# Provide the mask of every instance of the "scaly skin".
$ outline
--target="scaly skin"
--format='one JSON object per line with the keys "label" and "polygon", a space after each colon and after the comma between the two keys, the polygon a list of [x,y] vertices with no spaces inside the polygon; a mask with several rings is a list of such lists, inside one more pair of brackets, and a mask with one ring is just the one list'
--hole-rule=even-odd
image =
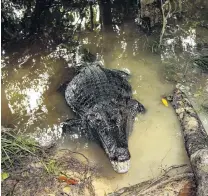
{"label": "scaly skin", "polygon": [[64,123],[63,128],[65,130],[71,131],[75,127],[86,135],[90,135],[94,139],[100,143],[110,160],[115,171],[119,173],[127,172],[129,168],[130,156],[128,148],[128,137],[131,133],[135,117],[139,112],[143,113],[145,110],[144,106],[132,98],[132,89],[127,80],[128,74],[118,70],[112,70],[104,68],[96,62],[81,68],[79,72],[68,85],[65,92],[65,98],[68,104],[78,116],[80,118],[70,120]]}

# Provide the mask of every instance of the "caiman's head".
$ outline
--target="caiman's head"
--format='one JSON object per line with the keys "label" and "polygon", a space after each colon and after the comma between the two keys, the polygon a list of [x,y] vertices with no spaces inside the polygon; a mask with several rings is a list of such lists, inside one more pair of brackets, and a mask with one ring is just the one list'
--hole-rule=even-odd
{"label": "caiman's head", "polygon": [[96,107],[88,114],[87,119],[87,121],[88,127],[104,149],[111,163],[114,170],[119,173],[125,173],[129,170],[130,164],[130,154],[128,148],[128,137],[129,133],[127,125],[127,115],[122,112],[122,110],[116,109],[113,110],[112,107],[110,110]]}

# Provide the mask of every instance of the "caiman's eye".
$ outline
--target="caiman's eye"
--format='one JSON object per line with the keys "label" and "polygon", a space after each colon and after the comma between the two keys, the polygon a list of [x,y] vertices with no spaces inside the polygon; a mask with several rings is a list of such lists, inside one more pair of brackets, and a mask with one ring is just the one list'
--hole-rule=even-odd
{"label": "caiman's eye", "polygon": [[95,120],[96,125],[97,124],[100,124],[102,120],[99,118]]}
{"label": "caiman's eye", "polygon": [[122,118],[121,114],[119,113],[115,114],[111,117],[111,119],[112,121],[118,123],[120,123]]}
{"label": "caiman's eye", "polygon": [[100,132],[102,134],[106,134],[107,136],[107,132],[103,129],[101,129]]}
{"label": "caiman's eye", "polygon": [[111,118],[112,121],[116,121],[117,117],[116,115],[113,115]]}

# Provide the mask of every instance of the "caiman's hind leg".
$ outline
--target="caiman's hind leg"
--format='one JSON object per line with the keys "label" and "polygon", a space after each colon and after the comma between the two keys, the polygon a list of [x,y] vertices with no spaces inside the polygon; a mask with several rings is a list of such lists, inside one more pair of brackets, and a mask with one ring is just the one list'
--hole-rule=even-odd
{"label": "caiman's hind leg", "polygon": [[134,121],[135,121],[135,118],[138,113],[145,113],[146,111],[145,107],[140,103],[136,100],[133,99],[129,100],[127,105],[128,109],[128,112],[126,122],[126,131],[129,136],[132,133]]}
{"label": "caiman's hind leg", "polygon": [[113,69],[110,71],[112,71],[122,77],[126,79],[127,80],[132,76],[128,73],[124,71],[120,70]]}

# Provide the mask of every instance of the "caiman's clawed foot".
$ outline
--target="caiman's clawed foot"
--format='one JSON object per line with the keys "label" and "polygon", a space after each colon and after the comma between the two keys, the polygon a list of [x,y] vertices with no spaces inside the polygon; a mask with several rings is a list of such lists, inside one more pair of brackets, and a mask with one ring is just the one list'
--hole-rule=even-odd
{"label": "caiman's clawed foot", "polygon": [[143,114],[146,113],[147,110],[146,109],[142,104],[139,104],[139,112]]}
{"label": "caiman's clawed foot", "polygon": [[71,133],[78,133],[76,132],[82,133],[84,129],[83,126],[82,120],[78,119],[70,119],[66,121],[61,123],[62,128],[63,132],[64,133],[68,133],[66,132]]}
{"label": "caiman's clawed foot", "polygon": [[136,113],[140,113],[144,114],[146,111],[145,107],[139,102],[138,101],[134,99],[130,99],[128,102],[128,106],[131,111]]}

